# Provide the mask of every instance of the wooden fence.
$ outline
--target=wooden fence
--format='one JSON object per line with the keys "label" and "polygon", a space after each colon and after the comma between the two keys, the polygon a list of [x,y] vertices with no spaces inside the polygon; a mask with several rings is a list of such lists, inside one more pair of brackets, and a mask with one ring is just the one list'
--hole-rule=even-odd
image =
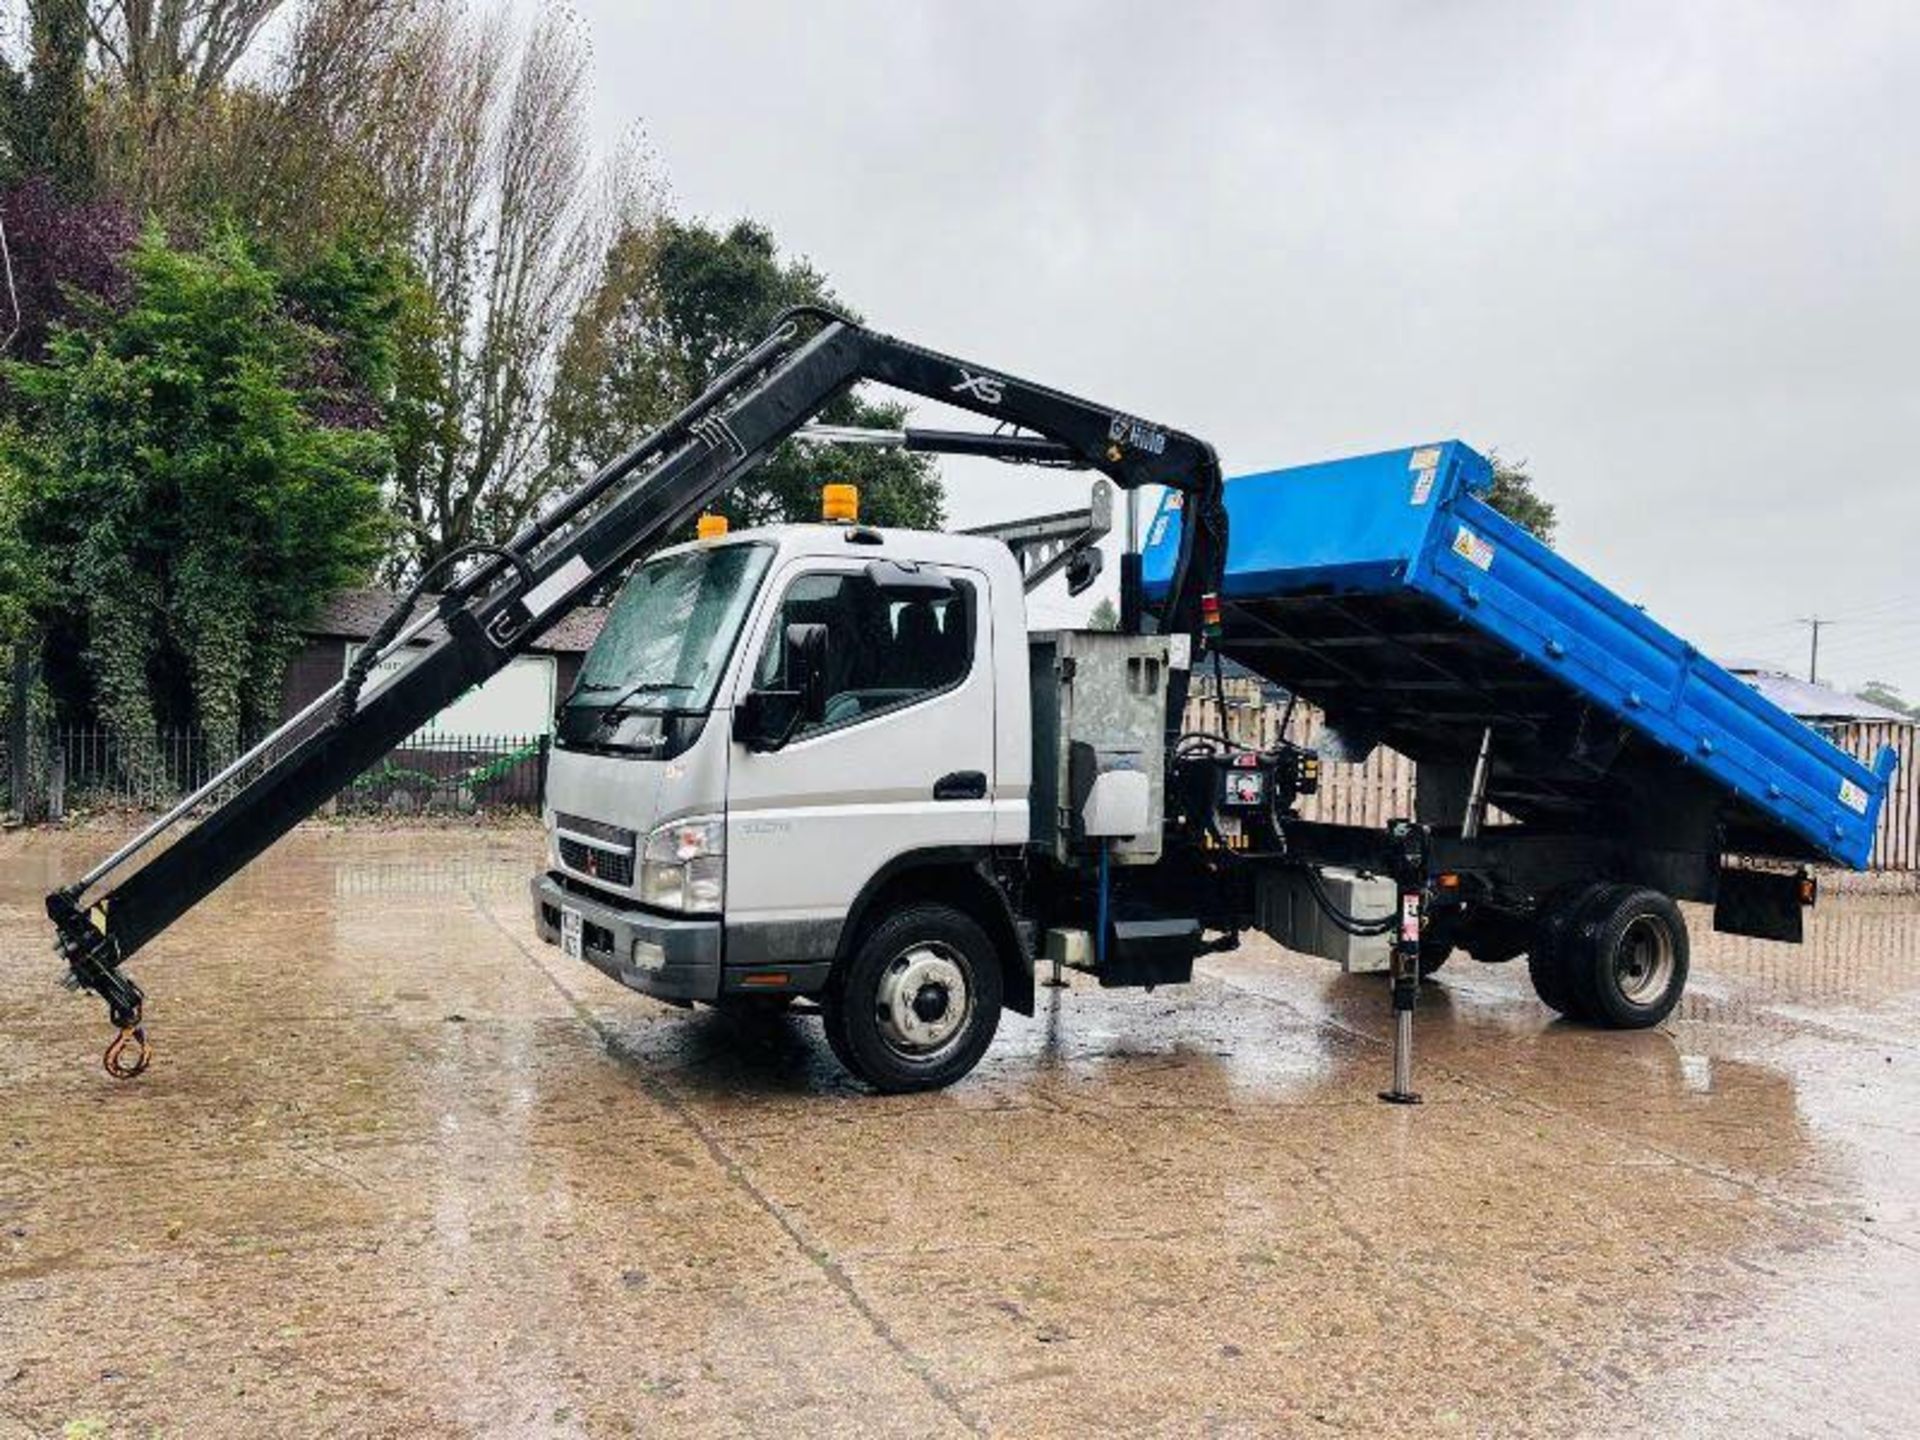
{"label": "wooden fence", "polygon": [[1868,868],[1875,871],[1920,871],[1920,723],[1891,721],[1887,722],[1856,722],[1822,728],[1838,747],[1870,766],[1882,748],[1891,746],[1900,757],[1878,825],[1875,846]]}
{"label": "wooden fence", "polygon": [[[1298,811],[1306,820],[1376,827],[1393,818],[1410,818],[1413,814],[1416,766],[1409,758],[1384,746],[1377,746],[1361,765],[1323,762],[1319,793],[1301,800]],[[1260,748],[1271,748],[1282,739],[1315,749],[1324,743],[1325,718],[1317,708],[1304,704],[1297,706],[1283,733],[1286,706],[1267,703],[1257,682],[1233,678],[1226,682],[1224,712],[1208,686],[1188,702],[1184,728],[1189,731],[1227,735],[1231,740]]]}
{"label": "wooden fence", "polygon": [[[1909,722],[1861,722],[1821,728],[1837,746],[1870,766],[1882,747],[1892,746],[1901,758],[1879,823],[1875,848],[1867,868],[1871,871],[1920,872],[1920,724]],[[1412,815],[1418,768],[1410,759],[1381,745],[1359,766],[1323,761],[1320,793],[1301,802],[1301,814],[1309,820],[1376,826],[1389,819]],[[1257,681],[1230,678],[1226,683],[1224,709],[1212,693],[1211,682],[1203,679],[1186,709],[1186,730],[1225,734],[1237,742],[1267,749],[1283,738],[1300,745],[1316,746],[1325,729],[1324,717],[1313,706],[1299,704],[1282,735],[1286,706],[1267,702]],[[1490,812],[1489,823],[1500,823],[1503,817]]]}

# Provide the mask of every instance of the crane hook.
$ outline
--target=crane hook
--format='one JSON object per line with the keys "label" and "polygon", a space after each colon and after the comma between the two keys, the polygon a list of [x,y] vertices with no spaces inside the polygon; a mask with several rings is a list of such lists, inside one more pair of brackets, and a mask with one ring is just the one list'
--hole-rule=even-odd
{"label": "crane hook", "polygon": [[103,1056],[103,1065],[108,1074],[118,1080],[130,1080],[141,1074],[150,1065],[153,1047],[147,1036],[137,1007],[120,1027],[117,1036],[108,1046]]}

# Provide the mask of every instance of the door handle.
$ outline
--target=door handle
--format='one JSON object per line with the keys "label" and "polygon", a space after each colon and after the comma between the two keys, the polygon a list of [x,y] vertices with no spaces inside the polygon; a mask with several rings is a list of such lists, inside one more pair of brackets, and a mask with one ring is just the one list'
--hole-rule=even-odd
{"label": "door handle", "polygon": [[936,801],[986,798],[987,782],[985,774],[979,771],[956,771],[943,776],[934,783],[933,797]]}

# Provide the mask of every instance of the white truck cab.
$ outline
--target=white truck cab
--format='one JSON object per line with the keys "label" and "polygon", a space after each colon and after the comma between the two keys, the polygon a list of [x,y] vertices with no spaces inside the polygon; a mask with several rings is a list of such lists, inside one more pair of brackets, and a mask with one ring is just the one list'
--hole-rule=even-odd
{"label": "white truck cab", "polygon": [[[837,525],[790,525],[730,534],[659,551],[628,579],[564,706],[547,780],[547,866],[532,885],[539,934],[635,990],[669,1002],[777,1010],[798,996],[821,996],[837,1053],[887,1089],[944,1083],[970,1068],[991,1038],[1003,995],[1031,1011],[1031,961],[989,870],[996,854],[1017,853],[1028,842],[1033,764],[1023,575],[1005,544],[982,537]],[[868,1004],[839,1005],[861,942],[884,930],[886,953],[866,956]]]}

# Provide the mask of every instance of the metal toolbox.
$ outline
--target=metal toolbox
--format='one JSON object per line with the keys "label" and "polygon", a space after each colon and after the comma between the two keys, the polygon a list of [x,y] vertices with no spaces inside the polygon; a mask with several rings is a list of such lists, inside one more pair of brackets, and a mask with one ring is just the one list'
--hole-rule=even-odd
{"label": "metal toolbox", "polygon": [[[1037,633],[1030,638],[1030,674],[1033,726],[1033,778],[1030,832],[1032,843],[1065,865],[1095,857],[1104,843],[1114,864],[1148,864],[1160,859],[1165,799],[1164,757],[1169,644],[1166,636],[1138,636],[1102,631],[1058,631]],[[1090,840],[1081,832],[1079,807],[1098,775],[1111,769],[1137,769],[1148,777],[1148,820],[1140,834],[1103,841]]]}

